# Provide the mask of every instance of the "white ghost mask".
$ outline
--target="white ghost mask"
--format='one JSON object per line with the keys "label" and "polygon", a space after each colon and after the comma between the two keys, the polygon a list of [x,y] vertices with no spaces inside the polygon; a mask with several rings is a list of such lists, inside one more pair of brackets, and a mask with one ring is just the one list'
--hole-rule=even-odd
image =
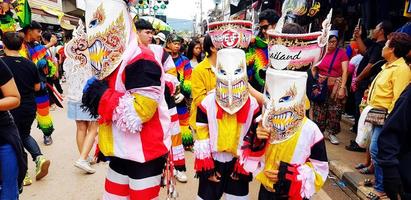
{"label": "white ghost mask", "polygon": [[91,65],[95,71],[98,78],[103,79],[109,75],[119,66],[122,61],[122,57],[127,48],[130,43],[130,35],[134,30],[128,11],[128,6],[124,0],[86,0],[85,24],[88,38],[89,57]]}
{"label": "white ghost mask", "polygon": [[234,48],[230,48],[226,49],[222,49],[217,52],[217,63],[213,73],[215,73],[217,82],[216,87],[216,100],[219,106],[223,109],[229,114],[233,114],[240,110],[249,98],[248,85],[248,79],[246,69],[246,63],[245,54],[243,50]]}
{"label": "white ghost mask", "polygon": [[293,136],[301,125],[302,120],[305,116],[305,101],[307,72],[300,72],[284,70],[277,70],[269,68],[268,67],[266,75],[266,82],[264,92],[263,119],[262,124],[265,129],[269,130],[271,134],[270,139],[270,143],[279,143],[287,140]]}

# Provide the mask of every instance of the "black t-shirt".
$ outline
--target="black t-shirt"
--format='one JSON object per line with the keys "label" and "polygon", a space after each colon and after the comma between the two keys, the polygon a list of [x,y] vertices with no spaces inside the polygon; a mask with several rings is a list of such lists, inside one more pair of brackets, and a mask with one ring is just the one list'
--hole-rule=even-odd
{"label": "black t-shirt", "polygon": [[[379,42],[371,42],[369,46],[363,56],[363,58],[360,63],[357,70],[357,76],[363,71],[368,64],[369,63],[375,64],[377,62],[381,60],[383,60],[382,54],[382,50],[385,45],[385,41],[381,41]],[[360,84],[363,85],[367,87],[371,82],[370,77],[372,77],[372,75],[371,73],[366,77],[364,79]]]}
{"label": "black t-shirt", "polygon": [[22,57],[13,57],[7,56],[3,58],[4,62],[8,65],[12,73],[21,97],[21,101],[20,105],[19,110],[24,109],[24,111],[29,111],[31,112],[36,110],[35,98],[34,93],[35,95],[34,85],[40,83],[39,73],[34,63],[27,59]]}
{"label": "black t-shirt", "polygon": [[[4,85],[13,78],[13,76],[7,65],[0,61],[0,87],[2,87]],[[0,125],[0,129],[2,129],[1,127],[9,125],[10,119],[10,115],[8,111],[0,111]],[[0,89],[0,99],[4,97]],[[0,143],[1,141],[1,136],[0,138]]]}

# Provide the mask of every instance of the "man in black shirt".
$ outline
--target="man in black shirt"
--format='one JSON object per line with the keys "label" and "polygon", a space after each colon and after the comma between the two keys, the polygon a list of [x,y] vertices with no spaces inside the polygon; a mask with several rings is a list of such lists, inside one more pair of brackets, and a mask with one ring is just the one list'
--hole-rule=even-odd
{"label": "man in black shirt", "polygon": [[383,60],[381,53],[387,39],[388,34],[392,32],[393,28],[391,22],[387,21],[383,21],[377,25],[375,29],[372,31],[370,44],[367,47],[361,37],[361,28],[357,26],[354,32],[354,37],[358,45],[359,52],[364,56],[359,65],[357,71],[357,75],[355,81],[357,88],[355,92],[355,124],[353,129],[356,133],[357,128],[357,124],[360,116],[359,106],[365,91],[371,83],[373,79],[381,70],[381,64],[375,65],[375,64],[380,61],[380,64]]}
{"label": "man in black shirt", "polygon": [[[8,65],[14,76],[17,87],[21,96],[21,103],[19,107],[11,111],[22,141],[25,148],[31,155],[36,164],[36,180],[39,180],[47,175],[50,162],[43,156],[37,143],[30,135],[32,124],[36,116],[35,91],[40,91],[40,79],[38,70],[34,63],[20,56],[18,50],[22,47],[23,38],[19,36],[17,32],[7,32],[3,35],[4,51],[6,56],[2,58],[7,65]],[[32,183],[27,173],[24,181],[24,185],[28,185]]]}
{"label": "man in black shirt", "polygon": [[18,199],[18,192],[25,174],[27,170],[26,155],[23,150],[20,138],[19,138],[17,129],[8,110],[18,107],[20,103],[20,96],[12,74],[6,64],[0,59],[0,183],[1,187],[0,192],[0,199]]}

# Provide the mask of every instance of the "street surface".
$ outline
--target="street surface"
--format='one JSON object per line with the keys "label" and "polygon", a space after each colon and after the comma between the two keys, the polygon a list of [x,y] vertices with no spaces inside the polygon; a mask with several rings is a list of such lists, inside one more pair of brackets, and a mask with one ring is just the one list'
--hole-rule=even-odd
{"label": "street surface", "polygon": [[[107,163],[100,163],[92,166],[98,171],[94,174],[85,174],[73,165],[79,155],[75,140],[76,129],[74,121],[69,120],[66,116],[67,114],[65,110],[57,108],[52,114],[54,121],[55,131],[53,134],[54,143],[50,146],[44,146],[41,132],[36,127],[36,121],[33,125],[32,132],[33,137],[37,140],[44,155],[51,160],[51,164],[48,176],[37,182],[33,180],[33,184],[24,188],[24,192],[20,197],[21,200],[96,200],[100,199],[104,190],[104,185],[105,175],[108,167]],[[358,199],[342,182],[337,181],[331,173],[323,189],[312,199],[317,200],[341,200]],[[190,152],[186,152],[187,174],[189,178],[188,183],[185,184],[177,183],[177,189],[180,200],[195,200],[198,183],[194,177],[193,168],[193,154]],[[257,198],[260,185],[257,181],[253,181],[250,185],[250,200],[256,200]],[[35,165],[29,154],[29,172],[32,178],[35,178]],[[331,145],[327,142],[328,151],[338,151],[334,148],[343,148],[343,146],[335,146]],[[162,188],[160,199],[165,199],[165,190]],[[340,133],[343,134],[352,134],[350,133]]]}

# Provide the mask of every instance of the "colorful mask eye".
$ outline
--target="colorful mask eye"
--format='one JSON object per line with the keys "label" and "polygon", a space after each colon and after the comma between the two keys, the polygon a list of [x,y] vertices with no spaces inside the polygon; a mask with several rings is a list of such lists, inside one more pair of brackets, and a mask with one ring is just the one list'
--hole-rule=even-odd
{"label": "colorful mask eye", "polygon": [[238,75],[238,74],[242,73],[242,68],[239,68],[235,70],[234,75]]}
{"label": "colorful mask eye", "polygon": [[288,102],[292,100],[294,98],[291,96],[285,96],[279,99],[279,103]]}
{"label": "colorful mask eye", "polygon": [[89,28],[93,28],[102,23],[105,19],[105,13],[102,3],[97,9],[93,15],[93,19],[91,20],[89,24]]}
{"label": "colorful mask eye", "polygon": [[92,19],[94,20],[90,21],[89,26],[89,28],[93,28],[97,26],[99,23],[98,19]]}
{"label": "colorful mask eye", "polygon": [[219,73],[223,75],[227,75],[226,71],[222,69],[221,70],[220,68]]}
{"label": "colorful mask eye", "polygon": [[269,99],[271,99],[271,97],[267,89],[265,92],[265,96]]}

